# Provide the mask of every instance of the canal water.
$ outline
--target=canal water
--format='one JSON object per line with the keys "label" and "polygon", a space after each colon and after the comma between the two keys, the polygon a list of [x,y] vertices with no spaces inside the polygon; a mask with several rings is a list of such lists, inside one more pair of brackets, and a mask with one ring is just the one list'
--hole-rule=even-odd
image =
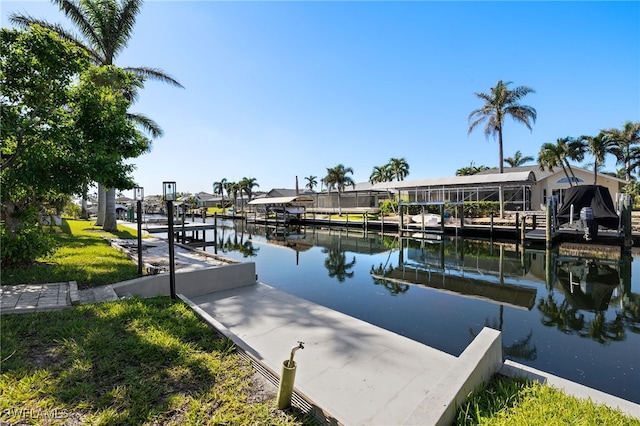
{"label": "canal water", "polygon": [[[603,253],[577,256],[560,247],[551,251],[524,249],[513,244],[450,237],[427,239],[400,239],[394,235],[341,229],[291,228],[286,231],[230,221],[218,221],[215,246],[201,246],[203,250],[239,260],[255,262],[259,281],[296,296],[336,310],[451,354],[458,356],[485,326],[501,330],[504,357],[640,404],[640,251],[606,260]],[[206,241],[214,242],[214,231],[207,231]]]}

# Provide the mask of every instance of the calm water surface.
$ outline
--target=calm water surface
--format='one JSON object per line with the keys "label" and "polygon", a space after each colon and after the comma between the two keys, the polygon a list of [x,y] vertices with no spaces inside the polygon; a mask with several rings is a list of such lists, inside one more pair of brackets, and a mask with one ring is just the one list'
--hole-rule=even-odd
{"label": "calm water surface", "polygon": [[[264,227],[226,221],[218,223],[217,246],[203,248],[234,259],[255,262],[259,281],[294,295],[341,312],[457,356],[485,326],[501,330],[504,357],[640,404],[640,278],[639,251],[625,258],[608,261],[589,256],[575,257],[561,247],[550,252],[518,248],[514,245],[450,237],[441,242],[399,238],[370,232],[305,228],[291,230],[287,236],[270,232]],[[214,232],[207,233],[207,241],[214,241]]]}

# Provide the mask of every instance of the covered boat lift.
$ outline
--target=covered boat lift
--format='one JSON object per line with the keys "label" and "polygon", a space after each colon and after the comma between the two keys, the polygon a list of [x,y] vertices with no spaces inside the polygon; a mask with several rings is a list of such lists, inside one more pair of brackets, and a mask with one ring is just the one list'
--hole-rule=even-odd
{"label": "covered boat lift", "polygon": [[[278,216],[282,216],[283,220],[283,223],[287,223],[291,215],[299,216],[306,212],[306,206],[310,205],[314,203],[314,198],[307,195],[296,195],[294,196],[257,198],[249,202],[248,205],[255,206],[264,206],[265,210],[265,215],[264,219],[265,223],[269,220],[269,211],[275,213],[275,223],[278,224]],[[256,209],[254,216],[254,220],[258,222],[257,211]]]}

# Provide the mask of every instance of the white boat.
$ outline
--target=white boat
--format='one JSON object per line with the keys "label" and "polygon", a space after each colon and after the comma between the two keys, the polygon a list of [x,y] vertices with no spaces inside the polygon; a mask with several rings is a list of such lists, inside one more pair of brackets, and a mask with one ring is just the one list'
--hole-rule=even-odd
{"label": "white boat", "polygon": [[423,214],[411,216],[411,221],[418,224],[422,225],[424,222],[424,226],[429,227],[434,227],[439,225],[441,220],[441,216],[436,214],[428,213]]}

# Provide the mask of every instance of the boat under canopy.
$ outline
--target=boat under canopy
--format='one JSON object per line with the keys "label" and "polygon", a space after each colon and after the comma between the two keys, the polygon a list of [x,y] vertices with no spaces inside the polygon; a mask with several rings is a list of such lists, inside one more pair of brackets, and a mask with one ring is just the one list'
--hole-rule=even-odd
{"label": "boat under canopy", "polygon": [[[566,190],[564,202],[557,215],[558,221],[561,225],[570,222],[571,220],[576,221],[580,219],[580,212],[583,207],[590,207],[593,212],[593,219],[601,226],[610,229],[618,229],[620,225],[620,220],[615,210],[611,195],[606,187],[599,185],[580,185],[571,187]],[[573,204],[573,218],[571,218],[571,207]]]}

